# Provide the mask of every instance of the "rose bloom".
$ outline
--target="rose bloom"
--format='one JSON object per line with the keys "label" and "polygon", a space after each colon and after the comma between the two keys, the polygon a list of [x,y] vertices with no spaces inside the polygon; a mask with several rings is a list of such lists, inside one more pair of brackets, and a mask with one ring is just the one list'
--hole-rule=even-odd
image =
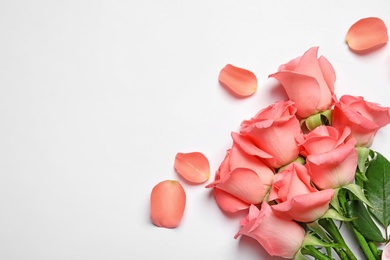
{"label": "rose bloom", "polygon": [[225,157],[216,173],[214,182],[210,183],[205,187],[213,189],[214,196],[217,203],[222,210],[228,212],[236,212],[240,210],[248,209],[251,204],[260,204],[269,190],[273,182],[274,171],[257,157],[247,154],[233,143],[232,149],[228,150]]}
{"label": "rose bloom", "polygon": [[302,118],[306,118],[309,116],[328,109],[332,107],[333,101],[334,89],[334,85],[336,78],[335,72],[332,66],[326,58],[321,56],[317,59],[318,47],[312,47],[301,56],[292,60],[286,64],[280,66],[277,72],[269,76],[278,80],[283,86],[289,98],[295,102],[297,109],[297,115]]}
{"label": "rose bloom", "polygon": [[381,258],[381,260],[390,260],[390,243],[387,243],[383,250]]}
{"label": "rose bloom", "polygon": [[319,126],[309,133],[297,139],[298,142],[303,149],[301,153],[306,157],[306,165],[312,181],[319,189],[337,188],[352,183],[354,179],[358,160],[358,155],[355,146],[356,141],[353,138],[347,139],[351,132],[347,126],[341,133],[336,128],[329,126]]}
{"label": "rose bloom", "polygon": [[246,153],[257,156],[264,159],[271,167],[278,168],[287,164],[296,159],[299,153],[299,149],[295,140],[295,137],[302,134],[299,122],[295,115],[296,109],[293,101],[279,101],[258,112],[255,117],[250,120],[243,121],[241,125],[241,129],[239,134],[235,133],[232,134],[233,139],[236,144],[242,148]]}
{"label": "rose bloom", "polygon": [[333,113],[332,124],[335,127],[339,129],[345,126],[349,126],[351,130],[351,136],[357,140],[356,146],[363,146],[370,147],[373,141],[375,135],[380,128],[390,123],[390,108],[386,107],[381,107],[377,104],[365,101],[363,97],[358,97],[347,95],[343,95],[335,105]]}
{"label": "rose bloom", "polygon": [[310,182],[310,177],[305,166],[298,163],[293,163],[289,165],[282,171],[275,175],[273,185],[269,197],[269,201],[275,200],[278,204],[272,206],[274,211],[281,214],[281,216],[301,222],[312,222],[323,216],[329,207],[329,203],[334,194],[334,189],[327,189],[319,191],[313,187]]}
{"label": "rose bloom", "polygon": [[251,205],[248,216],[240,222],[242,226],[239,232],[235,235],[235,239],[241,235],[245,235],[257,240],[268,253],[272,256],[277,256],[285,258],[292,259],[301,247],[304,239],[305,233],[304,229],[298,224],[295,221],[286,219],[278,216],[274,214],[271,208],[267,203],[263,203],[260,210],[256,206]]}

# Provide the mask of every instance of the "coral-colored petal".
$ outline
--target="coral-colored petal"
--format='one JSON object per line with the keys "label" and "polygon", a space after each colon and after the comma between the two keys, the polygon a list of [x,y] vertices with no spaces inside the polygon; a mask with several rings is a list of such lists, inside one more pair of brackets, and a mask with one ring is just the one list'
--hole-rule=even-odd
{"label": "coral-colored petal", "polygon": [[333,67],[329,61],[323,56],[321,56],[318,58],[318,62],[322,72],[323,76],[330,91],[333,96],[334,93],[334,85],[336,80],[336,76],[335,71]]}
{"label": "coral-colored petal", "polygon": [[227,192],[247,203],[252,204],[258,204],[262,201],[268,190],[269,185],[264,185],[259,177],[255,172],[250,169],[242,168],[237,168],[232,171],[229,179],[224,183],[219,183],[218,188]]}
{"label": "coral-colored petal", "polygon": [[287,94],[292,101],[296,102],[295,105],[299,111],[297,113],[300,117],[305,118],[317,112],[317,108],[320,102],[321,97],[319,96],[320,90],[320,86],[317,80],[313,77],[306,75],[290,71],[280,71],[268,76],[272,77],[279,81],[283,86]]}
{"label": "coral-colored petal", "polygon": [[252,95],[257,89],[257,79],[255,75],[250,71],[242,68],[236,67],[228,63],[220,72],[219,76],[219,80],[222,85],[230,90],[235,94],[242,97],[246,97]]}
{"label": "coral-colored petal", "polygon": [[186,203],[186,195],[184,190],[182,186],[178,181],[172,180],[166,180],[157,184],[152,190],[150,200],[150,217],[153,224],[160,227],[169,228],[174,228],[178,226],[181,221],[184,211]]}
{"label": "coral-colored petal", "polygon": [[246,153],[235,145],[234,144],[231,150],[230,162],[230,166],[232,170],[238,168],[247,168],[252,170],[257,173],[259,177],[263,183],[271,186],[272,185],[275,172],[262,161],[258,157],[250,155]]}
{"label": "coral-colored petal", "polygon": [[282,216],[286,218],[290,218],[300,222],[310,222],[314,221],[323,216],[329,207],[329,203],[332,198],[334,194],[334,189],[326,189],[312,193],[302,194],[298,195],[291,199],[282,203],[272,206],[272,208]]}
{"label": "coral-colored petal", "polygon": [[372,50],[378,48],[382,46],[388,42],[388,35],[387,28],[384,22],[380,18],[374,17],[370,17],[359,20],[351,26],[347,33],[346,41],[350,49],[357,52],[364,52]]}
{"label": "coral-colored petal", "polygon": [[214,194],[215,199],[218,205],[223,211],[231,213],[234,213],[238,211],[248,209],[250,205],[249,203],[245,202],[234,196],[224,191],[217,188],[214,188],[213,192]]}
{"label": "coral-colored petal", "polygon": [[269,154],[257,147],[250,141],[248,137],[241,135],[235,132],[232,132],[231,135],[233,140],[236,145],[246,153],[249,153],[247,154],[257,156],[261,158],[271,159],[274,158]]}
{"label": "coral-colored petal", "polygon": [[208,180],[210,176],[210,168],[208,159],[200,152],[194,152],[190,153],[177,153],[175,158],[174,167],[178,174],[185,179],[190,182],[197,183],[202,183]]}

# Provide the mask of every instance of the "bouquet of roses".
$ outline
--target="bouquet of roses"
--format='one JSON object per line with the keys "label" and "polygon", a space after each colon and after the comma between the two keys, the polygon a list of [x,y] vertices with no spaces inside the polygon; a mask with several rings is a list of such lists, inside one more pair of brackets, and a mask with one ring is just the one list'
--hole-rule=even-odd
{"label": "bouquet of roses", "polygon": [[298,259],[305,259],[306,254],[318,259],[333,259],[332,254],[337,254],[340,259],[357,259],[348,246],[339,230],[339,224],[349,225],[367,259],[379,259],[381,254],[379,247],[390,240],[386,229],[390,223],[390,164],[380,153],[370,149],[377,131],[390,122],[390,109],[367,101],[362,97],[347,95],[336,97],[334,90],[335,72],[328,60],[324,56],[317,57],[318,47],[313,47],[302,55],[279,67],[278,71],[269,76],[279,81],[286,91],[289,100],[276,102],[261,110],[252,119],[243,121],[239,131],[231,134],[233,142],[217,172],[214,181],[205,187],[212,188],[217,204],[223,211],[230,212],[247,211],[247,217],[240,221],[241,227],[235,237],[243,235],[256,239],[270,255]]}
{"label": "bouquet of roses", "polygon": [[[341,260],[357,259],[338,228],[344,224],[356,238],[364,255],[370,260],[390,260],[390,238],[387,230],[390,223],[390,162],[378,152],[370,149],[378,130],[390,123],[390,108],[366,101],[363,97],[344,95],[339,98],[335,95],[334,86],[336,78],[334,69],[326,58],[318,55],[318,47],[312,47],[301,56],[279,67],[278,71],[270,76],[280,82],[287,94],[289,100],[279,101],[261,110],[252,119],[243,121],[239,130],[231,134],[233,141],[216,173],[214,181],[205,187],[212,188],[217,204],[223,211],[232,213],[245,211],[247,216],[239,222],[241,227],[235,237],[243,235],[256,239],[270,255],[293,259],[305,259],[309,257],[322,260],[332,259],[336,253]],[[179,225],[186,205],[186,192],[178,180],[166,180],[157,184],[151,192],[150,207],[150,218],[157,227],[174,228]],[[358,20],[348,31],[346,39],[350,50],[359,53],[364,53],[382,46],[388,42],[387,27],[381,19],[374,17]],[[175,158],[174,168],[178,174],[190,183],[198,184],[206,182],[211,174],[208,160],[201,152],[178,153]],[[228,64],[220,72],[218,81],[235,95],[245,97],[253,94],[258,86],[256,76],[250,71]]]}

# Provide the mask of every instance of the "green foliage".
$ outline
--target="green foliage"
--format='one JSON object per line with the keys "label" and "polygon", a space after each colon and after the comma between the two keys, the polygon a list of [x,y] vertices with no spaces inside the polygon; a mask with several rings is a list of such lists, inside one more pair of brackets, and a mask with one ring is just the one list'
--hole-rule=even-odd
{"label": "green foliage", "polygon": [[351,223],[363,236],[366,240],[370,241],[379,242],[383,242],[386,240],[382,236],[381,232],[370,216],[366,207],[361,201],[357,200],[353,200],[347,202],[346,206],[348,217],[352,219]]}
{"label": "green foliage", "polygon": [[386,230],[390,223],[390,163],[384,156],[377,152],[376,151],[376,156],[369,164],[366,172],[366,176],[367,180],[364,184],[365,193],[367,198],[370,202],[373,207],[368,209],[372,214]]}

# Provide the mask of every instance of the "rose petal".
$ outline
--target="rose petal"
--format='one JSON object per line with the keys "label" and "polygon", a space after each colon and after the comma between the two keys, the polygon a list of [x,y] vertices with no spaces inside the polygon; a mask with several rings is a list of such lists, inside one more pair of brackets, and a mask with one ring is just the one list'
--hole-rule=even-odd
{"label": "rose petal", "polygon": [[387,28],[384,22],[379,18],[373,17],[369,17],[360,20],[351,26],[347,33],[346,41],[350,49],[357,52],[364,52],[372,50],[380,47],[388,42],[388,37]]}
{"label": "rose petal", "polygon": [[191,153],[177,153],[175,158],[174,167],[176,171],[179,175],[185,179],[190,182],[197,183],[202,183],[208,180],[210,176],[210,168],[208,159],[200,152],[193,152]]}
{"label": "rose petal", "polygon": [[249,153],[247,154],[257,156],[261,158],[272,159],[273,157],[269,154],[257,147],[251,142],[248,137],[244,136],[234,132],[231,133],[232,138],[236,145],[246,153]]}
{"label": "rose petal", "polygon": [[387,243],[383,250],[381,260],[390,260],[390,243]]}
{"label": "rose petal", "polygon": [[336,76],[335,71],[333,67],[329,61],[323,56],[320,56],[318,60],[318,62],[325,80],[328,87],[331,92],[332,96],[334,93],[334,85],[336,80]]}
{"label": "rose petal", "polygon": [[242,168],[237,168],[232,171],[229,179],[225,183],[221,183],[216,187],[227,192],[249,204],[256,204],[261,203],[268,190],[269,185],[265,185],[256,173],[250,169]]}
{"label": "rose petal", "polygon": [[153,224],[160,227],[169,228],[174,228],[178,226],[181,221],[184,211],[186,203],[186,195],[184,190],[182,186],[178,181],[172,180],[166,180],[157,184],[152,190],[150,200],[150,217]]}
{"label": "rose petal", "polygon": [[242,97],[246,97],[252,95],[257,89],[257,79],[255,75],[250,71],[242,68],[236,67],[228,63],[220,72],[219,76],[219,80],[222,85],[230,90],[235,94]]}
{"label": "rose petal", "polygon": [[234,213],[238,211],[248,209],[250,205],[249,203],[245,202],[234,196],[224,191],[217,188],[214,188],[213,193],[216,201],[218,205],[223,211],[231,213]]}
{"label": "rose petal", "polygon": [[319,191],[310,193],[302,194],[296,196],[291,199],[279,204],[274,205],[271,207],[285,218],[290,218],[300,222],[312,222],[323,216],[329,207],[329,203],[332,198],[334,194],[334,189],[327,189]]}
{"label": "rose petal", "polygon": [[301,117],[305,118],[317,112],[317,108],[321,98],[318,93],[320,93],[320,86],[317,80],[313,77],[291,71],[280,71],[268,76],[274,78],[280,82],[284,86],[289,86],[289,88],[285,88],[285,90],[290,99],[294,101],[299,100],[304,100],[307,102],[301,102],[294,104],[298,110],[297,114]]}
{"label": "rose petal", "polygon": [[306,161],[309,172],[312,182],[320,189],[337,188],[349,184],[353,182],[358,161],[358,155],[354,145],[355,141],[353,139],[351,143],[347,142],[344,146],[341,146],[325,154],[313,155],[309,155]]}

